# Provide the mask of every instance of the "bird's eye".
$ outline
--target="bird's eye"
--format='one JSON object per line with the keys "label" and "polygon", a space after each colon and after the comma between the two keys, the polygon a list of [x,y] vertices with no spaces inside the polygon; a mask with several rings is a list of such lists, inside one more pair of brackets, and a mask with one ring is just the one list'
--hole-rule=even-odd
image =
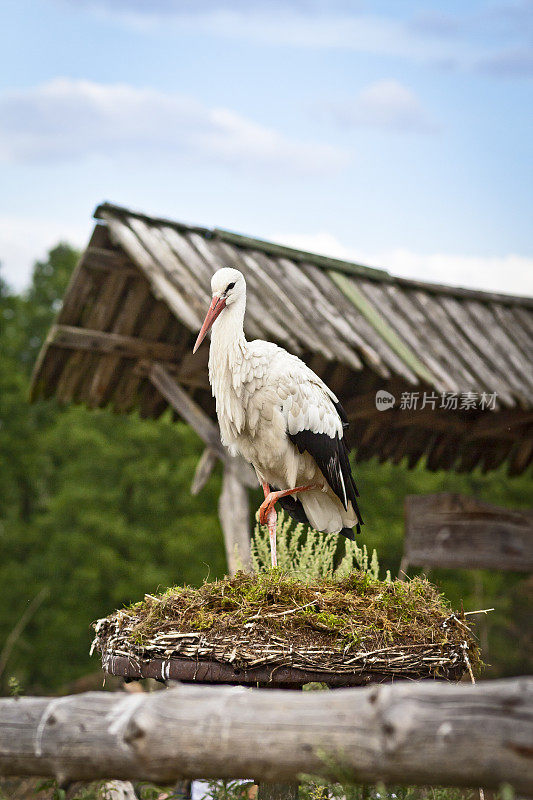
{"label": "bird's eye", "polygon": [[225,293],[226,293],[233,288],[234,288],[235,284],[235,282],[231,282],[227,287],[225,291]]}

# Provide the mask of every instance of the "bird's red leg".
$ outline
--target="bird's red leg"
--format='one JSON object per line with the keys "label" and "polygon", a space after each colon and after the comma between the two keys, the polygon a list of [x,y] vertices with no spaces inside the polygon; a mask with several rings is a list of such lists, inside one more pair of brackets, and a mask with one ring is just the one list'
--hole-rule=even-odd
{"label": "bird's red leg", "polygon": [[[277,520],[277,514],[273,505],[266,515],[265,520],[268,527],[270,539],[271,559],[272,568],[277,566],[276,530]],[[267,497],[271,496],[270,487],[268,483],[263,482],[262,485],[265,497],[265,503]],[[262,505],[259,512],[261,514]],[[261,524],[265,524],[264,520]]]}
{"label": "bird's red leg", "polygon": [[286,496],[305,492],[311,490],[321,488],[320,484],[311,484],[281,491],[270,492],[267,494],[268,485],[263,483],[263,489],[265,493],[265,499],[259,509],[259,520],[261,524],[266,524],[270,513],[274,508],[276,502],[281,498]]}

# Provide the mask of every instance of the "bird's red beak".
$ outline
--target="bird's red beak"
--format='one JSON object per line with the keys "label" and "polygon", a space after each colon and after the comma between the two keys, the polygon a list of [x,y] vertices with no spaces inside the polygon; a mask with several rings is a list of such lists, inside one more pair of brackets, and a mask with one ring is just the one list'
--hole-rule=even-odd
{"label": "bird's red beak", "polygon": [[204,321],[194,346],[193,350],[193,354],[197,351],[205,336],[219,315],[226,306],[226,300],[220,297],[214,296],[212,300]]}

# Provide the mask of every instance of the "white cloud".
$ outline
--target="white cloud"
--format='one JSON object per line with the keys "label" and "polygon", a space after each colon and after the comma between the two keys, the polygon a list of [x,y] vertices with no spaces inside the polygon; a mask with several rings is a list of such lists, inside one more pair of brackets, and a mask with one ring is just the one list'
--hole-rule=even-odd
{"label": "white cloud", "polygon": [[437,126],[433,123],[416,95],[408,88],[396,80],[381,80],[370,85],[363,89],[352,102],[346,102],[330,105],[331,112],[342,124],[352,126],[360,125],[407,132],[432,133],[437,130]]}
{"label": "white cloud", "polygon": [[[429,42],[413,34],[403,21],[383,16],[345,12],[340,9],[330,8],[321,13],[311,14],[289,5],[274,13],[269,9],[256,8],[252,11],[214,10],[208,13],[175,17],[176,30],[202,31],[211,35],[233,39],[257,42],[264,45],[282,45],[309,49],[318,48],[341,49],[390,57],[401,56],[416,60],[450,58],[450,46],[437,39]],[[135,25],[135,15],[129,21]],[[153,18],[153,23],[157,25],[157,19]]]}
{"label": "white cloud", "polygon": [[350,0],[254,0],[253,7],[249,0],[152,0],[148,3],[144,0],[59,0],[65,4],[88,7],[94,9],[102,9],[111,10],[119,13],[130,12],[145,16],[162,15],[200,14],[215,10],[229,10],[250,12],[251,8],[275,9],[291,7],[295,10],[318,13],[335,9],[343,9],[350,8]]}
{"label": "white cloud", "polygon": [[58,78],[33,88],[6,92],[0,96],[0,159],[8,162],[59,161],[95,155],[105,157],[132,154],[144,154],[155,158],[160,154],[242,166],[274,168],[300,174],[328,173],[346,165],[350,159],[347,153],[327,145],[294,140],[273,129],[262,126],[226,108],[207,108],[190,97],[120,84],[108,85],[88,81]]}
{"label": "white cloud", "polygon": [[87,242],[92,225],[92,221],[88,220],[87,225],[75,226],[64,224],[56,219],[30,218],[15,216],[1,216],[0,221],[0,276],[14,289],[19,291],[27,287],[30,280],[33,264],[35,260],[44,258],[50,249],[61,241],[65,241],[73,246],[81,249]]}
{"label": "white cloud", "polygon": [[488,4],[477,10],[466,7],[458,13],[435,11],[416,12],[408,8],[393,15],[364,13],[363,8],[371,5],[350,0],[193,0],[55,0],[79,10],[80,6],[143,32],[163,30],[181,35],[200,34],[267,45],[312,48],[346,49],[357,52],[426,62],[445,69],[461,68],[481,70],[509,77],[520,76],[531,71],[531,51],[530,44],[533,5],[531,0],[514,0]]}
{"label": "white cloud", "polygon": [[[401,56],[417,60],[435,59],[440,61],[461,55],[466,59],[470,57],[471,49],[443,41],[440,35],[429,32],[423,37],[412,26],[410,21],[384,15],[361,13],[362,4],[348,0],[258,0],[252,3],[245,0],[159,0],[149,3],[138,0],[83,0],[82,6],[142,32],[164,29],[165,33],[174,31],[178,35],[200,34],[267,45],[312,48],[348,49],[353,51],[388,56]],[[61,0],[79,9],[78,0]]]}
{"label": "white cloud", "polygon": [[533,296],[533,258],[515,254],[500,256],[475,256],[459,254],[430,253],[426,254],[418,253],[405,248],[394,248],[381,251],[367,251],[345,246],[332,234],[324,231],[314,234],[277,234],[272,237],[275,241],[297,248],[384,269],[394,275],[426,281],[505,293]]}

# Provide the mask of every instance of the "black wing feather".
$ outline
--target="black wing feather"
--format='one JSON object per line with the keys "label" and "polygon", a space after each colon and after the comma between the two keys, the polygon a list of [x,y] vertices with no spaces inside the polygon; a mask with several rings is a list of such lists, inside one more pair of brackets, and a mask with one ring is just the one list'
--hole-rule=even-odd
{"label": "black wing feather", "polygon": [[[343,481],[347,500],[351,501],[359,521],[356,526],[356,531],[360,533],[360,525],[363,524],[357,501],[358,493],[352,473],[349,461],[348,451],[345,440],[339,436],[331,437],[324,433],[315,433],[309,430],[304,430],[294,434],[287,434],[300,453],[306,451],[313,457],[334,493],[338,496],[347,511],[347,506],[343,489]],[[335,407],[343,424],[343,428],[347,427],[347,418],[343,408],[339,403],[334,403]],[[340,532],[349,538],[353,538],[353,534],[349,529],[344,529]],[[296,519],[297,517],[286,507],[287,512]],[[302,505],[301,511],[305,515]],[[349,530],[352,535],[348,535]]]}

